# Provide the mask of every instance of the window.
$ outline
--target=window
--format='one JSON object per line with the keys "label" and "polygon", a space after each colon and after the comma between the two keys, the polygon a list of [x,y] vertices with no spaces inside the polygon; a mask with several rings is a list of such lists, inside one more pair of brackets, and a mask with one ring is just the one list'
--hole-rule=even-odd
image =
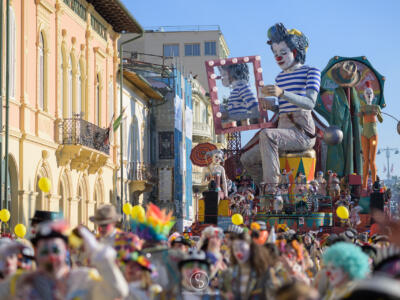
{"label": "window", "polygon": [[82,117],[82,77],[79,66],[77,69],[77,100],[76,113],[81,115]]}
{"label": "window", "polygon": [[13,10],[11,6],[10,8],[10,16],[9,37],[9,42],[10,40],[9,49],[10,53],[9,54],[9,95],[11,98],[15,98],[16,82],[16,28],[15,15]]}
{"label": "window", "polygon": [[210,42],[205,42],[205,55],[216,55],[216,42],[214,41],[208,41]]}
{"label": "window", "polygon": [[185,44],[185,56],[200,56],[200,45],[199,43],[196,43],[192,44]]}
{"label": "window", "polygon": [[64,88],[64,83],[65,79],[64,72],[64,56],[62,50],[60,55],[61,59],[61,79],[61,85],[60,83],[61,91],[61,98],[60,113],[60,117],[61,115],[64,119],[64,105],[65,101]]}
{"label": "window", "polygon": [[179,56],[179,44],[167,44],[163,45],[163,55],[169,57]]}
{"label": "window", "polygon": [[114,109],[113,104],[114,106],[114,99],[113,82],[112,79],[109,83],[108,89],[109,95],[108,104],[109,102],[109,121],[110,123],[114,115]]}
{"label": "window", "polygon": [[73,105],[73,87],[72,80],[73,82],[72,65],[72,61],[71,57],[69,57],[68,72],[68,106],[67,117],[70,118],[72,117]]}
{"label": "window", "polygon": [[43,110],[44,108],[44,87],[45,89],[44,82],[44,41],[42,32],[40,32],[39,39],[39,72],[38,76],[39,84],[38,86],[39,90],[39,109]]}
{"label": "window", "polygon": [[96,87],[96,108],[97,112],[96,117],[97,117],[96,122],[97,120],[97,125],[100,126],[100,117],[101,119],[100,110],[100,78],[99,74],[97,74]]}

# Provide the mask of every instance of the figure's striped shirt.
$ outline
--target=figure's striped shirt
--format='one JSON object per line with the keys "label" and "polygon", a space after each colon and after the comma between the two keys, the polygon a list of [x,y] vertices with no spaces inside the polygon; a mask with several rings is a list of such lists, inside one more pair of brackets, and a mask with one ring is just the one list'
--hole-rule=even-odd
{"label": "figure's striped shirt", "polygon": [[[303,66],[298,69],[290,73],[286,73],[282,72],[276,77],[276,85],[286,91],[302,96],[306,96],[306,90],[311,89],[319,92],[321,75],[320,71],[316,68],[311,67],[307,66]],[[279,98],[279,114],[294,112],[302,109],[296,105],[291,103],[286,100]]]}
{"label": "figure's striped shirt", "polygon": [[258,102],[256,98],[250,88],[249,84],[245,81],[241,80],[236,82],[235,83],[232,90],[228,100],[228,109],[230,117],[234,118],[242,115],[246,116],[246,114],[251,114],[251,111],[256,107],[258,107]]}

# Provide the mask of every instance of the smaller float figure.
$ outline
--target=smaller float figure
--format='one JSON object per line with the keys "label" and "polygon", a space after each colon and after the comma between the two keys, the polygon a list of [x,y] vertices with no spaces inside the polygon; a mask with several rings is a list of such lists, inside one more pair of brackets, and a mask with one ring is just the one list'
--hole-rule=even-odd
{"label": "smaller float figure", "polygon": [[249,125],[249,119],[258,121],[259,115],[259,107],[257,99],[250,87],[249,82],[249,69],[247,64],[232,64],[234,65],[222,66],[220,68],[222,83],[225,87],[231,87],[231,93],[227,101],[227,108],[225,112],[222,112],[223,128],[235,127],[237,126],[236,122],[241,122],[240,126]]}
{"label": "smaller float figure", "polygon": [[316,180],[313,180],[309,182],[309,186],[308,201],[308,207],[310,211],[311,209],[311,207],[313,207],[313,211],[316,212],[318,212],[319,206],[318,183]]}
{"label": "smaller float figure", "polygon": [[361,135],[361,140],[364,163],[363,168],[363,178],[362,185],[363,189],[367,189],[368,178],[369,170],[371,171],[372,182],[375,182],[377,170],[375,160],[377,149],[378,137],[376,124],[378,119],[379,123],[383,121],[380,108],[378,105],[372,104],[374,97],[374,92],[371,86],[371,82],[367,80],[366,85],[367,86],[364,92],[364,98],[367,104],[362,105],[360,111],[360,122],[363,127]]}
{"label": "smaller float figure", "polygon": [[207,167],[205,171],[205,177],[209,184],[209,190],[215,190],[218,194],[218,202],[224,199],[228,196],[228,192],[226,176],[224,167],[221,165],[224,160],[224,153],[220,150],[211,150],[213,151],[207,152],[206,156],[212,157],[212,161]]}
{"label": "smaller float figure", "polygon": [[318,171],[317,174],[315,181],[316,180],[318,184],[318,192],[317,190],[318,195],[322,196],[326,196],[326,193],[327,183],[324,177],[324,173],[322,171]]}

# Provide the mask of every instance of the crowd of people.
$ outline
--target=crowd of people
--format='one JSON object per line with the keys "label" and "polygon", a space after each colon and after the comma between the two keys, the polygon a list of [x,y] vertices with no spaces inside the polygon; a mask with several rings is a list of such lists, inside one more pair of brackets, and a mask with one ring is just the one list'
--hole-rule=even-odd
{"label": "crowd of people", "polygon": [[131,221],[126,232],[121,229],[121,216],[111,204],[97,208],[95,215],[90,218],[96,229],[92,231],[82,225],[72,230],[64,220],[56,218],[48,212],[37,211],[31,223],[30,239],[15,238],[11,235],[0,238],[0,299],[141,299],[277,299],[281,300],[302,299],[400,299],[400,239],[399,233],[400,224],[389,221],[379,214],[374,216],[381,225],[375,234],[348,229],[340,234],[309,231],[302,235],[283,224],[268,229],[266,222],[257,221],[248,226],[230,225],[227,230],[212,226],[206,227],[198,237],[189,233],[169,232],[171,225],[160,231],[160,224],[171,224],[171,216],[153,205],[147,209],[146,215]]}

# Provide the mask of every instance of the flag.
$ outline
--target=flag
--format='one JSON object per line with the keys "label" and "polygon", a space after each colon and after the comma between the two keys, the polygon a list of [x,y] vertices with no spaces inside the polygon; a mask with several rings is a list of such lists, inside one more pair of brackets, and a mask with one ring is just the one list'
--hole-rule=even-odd
{"label": "flag", "polygon": [[122,121],[123,116],[127,107],[124,107],[122,111],[116,120],[114,121],[113,126],[113,131],[115,132],[119,127]]}
{"label": "flag", "polygon": [[103,142],[106,145],[108,145],[110,141],[110,137],[111,127],[112,127],[115,114],[113,114],[112,119],[111,117],[110,123],[107,129],[106,130]]}
{"label": "flag", "polygon": [[392,164],[390,172],[392,173],[394,170],[394,165]]}

